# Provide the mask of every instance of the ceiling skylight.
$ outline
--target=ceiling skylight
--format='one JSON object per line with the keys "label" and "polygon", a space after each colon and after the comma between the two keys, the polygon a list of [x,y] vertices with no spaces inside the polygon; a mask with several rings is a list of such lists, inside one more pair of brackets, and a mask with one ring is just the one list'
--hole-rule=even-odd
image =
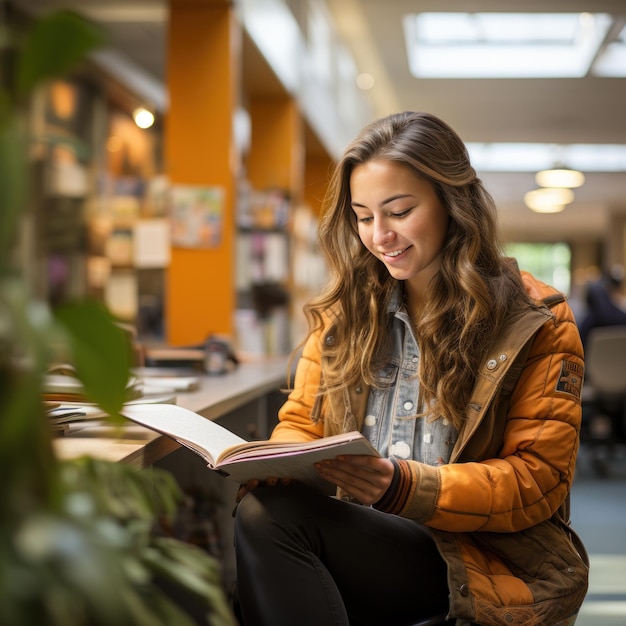
{"label": "ceiling skylight", "polygon": [[626,77],[626,26],[624,26],[617,37],[613,41],[609,42],[603,52],[598,58],[593,67],[593,73],[598,76],[615,77]]}
{"label": "ceiling skylight", "polygon": [[613,23],[611,15],[600,13],[421,13],[404,16],[404,29],[410,70],[417,78],[523,78],[582,77],[591,71],[596,62],[599,68],[606,66],[599,74],[626,76],[626,47],[623,36],[605,46],[605,40]]}
{"label": "ceiling skylight", "polygon": [[476,170],[484,172],[532,172],[556,166],[571,168],[585,172],[626,172],[626,145],[618,144],[572,144],[564,145],[537,143],[479,143],[467,142],[467,146],[472,164]]}

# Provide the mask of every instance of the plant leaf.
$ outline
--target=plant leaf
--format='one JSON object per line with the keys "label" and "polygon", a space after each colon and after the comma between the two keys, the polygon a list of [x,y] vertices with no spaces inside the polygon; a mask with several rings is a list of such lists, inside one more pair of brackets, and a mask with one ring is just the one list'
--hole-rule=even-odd
{"label": "plant leaf", "polygon": [[119,416],[119,412],[127,398],[126,387],[130,377],[131,353],[127,337],[104,306],[94,301],[82,301],[65,304],[54,310],[55,319],[65,328],[70,346],[70,350],[77,375],[82,382],[89,397],[111,416]]}
{"label": "plant leaf", "polygon": [[26,195],[26,181],[24,140],[15,126],[3,128],[0,124],[0,188],[2,192],[2,205],[0,209],[0,267],[5,265],[13,248],[13,241],[19,216],[22,211]]}
{"label": "plant leaf", "polygon": [[28,37],[18,61],[17,86],[19,95],[23,97],[43,81],[68,73],[91,51],[103,44],[105,39],[103,32],[90,22],[71,11],[59,11],[42,18],[35,23]]}

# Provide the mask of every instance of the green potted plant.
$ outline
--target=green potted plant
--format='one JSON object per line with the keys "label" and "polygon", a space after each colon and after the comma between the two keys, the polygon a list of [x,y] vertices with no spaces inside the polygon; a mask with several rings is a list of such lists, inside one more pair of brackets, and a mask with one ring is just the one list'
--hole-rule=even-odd
{"label": "green potted plant", "polygon": [[52,436],[41,399],[43,375],[60,354],[70,358],[88,395],[118,421],[130,374],[130,350],[125,337],[107,310],[95,301],[65,302],[53,308],[33,294],[16,261],[18,233],[29,204],[29,133],[26,114],[30,95],[49,79],[66,74],[104,41],[100,31],[72,12],[58,12],[36,21],[27,31],[0,25],[0,61],[5,72],[0,75],[0,474],[3,480],[0,501],[0,604],[3,624],[10,626],[41,625],[182,625],[196,623],[181,604],[162,591],[162,581],[197,599],[205,607],[206,625],[231,626],[235,623],[223,590],[218,562],[201,549],[154,531],[159,517],[173,515],[181,498],[181,491],[169,473],[152,469],[139,471],[129,466],[86,458],[61,463],[53,453]]}

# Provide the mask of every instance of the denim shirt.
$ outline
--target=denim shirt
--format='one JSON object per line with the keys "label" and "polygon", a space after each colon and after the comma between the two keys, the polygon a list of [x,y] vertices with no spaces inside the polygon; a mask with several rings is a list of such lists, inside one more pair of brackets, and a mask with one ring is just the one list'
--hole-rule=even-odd
{"label": "denim shirt", "polygon": [[377,372],[378,385],[370,389],[366,415],[362,427],[362,433],[384,457],[415,460],[431,465],[440,465],[448,463],[458,434],[452,423],[444,417],[434,420],[427,416],[417,417],[419,411],[419,381],[417,375],[419,359],[419,350],[408,313],[401,298],[402,294],[398,287],[388,306],[392,335],[392,348],[386,365]]}

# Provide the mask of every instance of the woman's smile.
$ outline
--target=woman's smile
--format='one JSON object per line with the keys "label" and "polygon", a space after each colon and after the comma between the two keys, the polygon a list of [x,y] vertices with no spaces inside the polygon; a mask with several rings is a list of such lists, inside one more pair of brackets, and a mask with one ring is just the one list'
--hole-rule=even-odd
{"label": "woman's smile", "polygon": [[402,249],[391,252],[382,252],[381,254],[387,257],[394,258],[396,258],[403,254],[403,253],[409,249],[408,247]]}

